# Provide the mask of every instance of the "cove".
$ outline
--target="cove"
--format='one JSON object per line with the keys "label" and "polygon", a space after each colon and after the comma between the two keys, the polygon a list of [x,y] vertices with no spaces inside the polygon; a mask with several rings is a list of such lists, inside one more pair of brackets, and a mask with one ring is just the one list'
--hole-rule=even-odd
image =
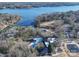
{"label": "cove", "polygon": [[2,13],[15,14],[21,16],[21,20],[20,20],[15,24],[22,26],[33,26],[35,21],[35,18],[40,15],[45,13],[49,13],[62,12],[72,11],[76,11],[79,10],[79,5],[74,5],[76,6],[60,6],[56,7],[58,6],[54,7],[41,7],[37,8],[25,9],[0,9],[0,13]]}

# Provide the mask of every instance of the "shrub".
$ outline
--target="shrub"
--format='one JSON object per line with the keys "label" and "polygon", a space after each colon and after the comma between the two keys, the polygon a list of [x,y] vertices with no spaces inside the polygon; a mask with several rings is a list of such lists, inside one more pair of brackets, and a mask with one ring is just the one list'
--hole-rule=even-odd
{"label": "shrub", "polygon": [[6,40],[2,40],[4,41],[0,41],[0,53],[5,54],[7,54],[9,48],[8,44]]}
{"label": "shrub", "polygon": [[[9,50],[8,56],[15,57],[24,57],[31,56],[35,53],[31,53],[30,48],[28,48],[28,43],[26,42],[17,42],[17,44],[16,44],[10,49]],[[35,51],[35,50],[34,49],[34,51]]]}

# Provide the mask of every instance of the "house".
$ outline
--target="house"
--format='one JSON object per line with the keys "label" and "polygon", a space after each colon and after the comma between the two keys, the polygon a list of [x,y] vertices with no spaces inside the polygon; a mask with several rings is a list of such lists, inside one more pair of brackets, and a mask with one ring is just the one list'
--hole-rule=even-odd
{"label": "house", "polygon": [[31,42],[28,46],[29,47],[35,48],[36,46],[35,42]]}
{"label": "house", "polygon": [[34,48],[34,46],[35,48],[37,44],[41,42],[43,42],[43,38],[39,37],[40,38],[35,37],[37,38],[33,38],[33,41],[28,45]]}
{"label": "house", "polygon": [[37,44],[43,41],[43,38],[40,37],[32,39],[36,41],[35,43]]}
{"label": "house", "polygon": [[41,37],[35,37],[34,39],[33,37],[33,42],[30,43],[29,46],[30,47],[34,48],[37,47],[37,51],[39,52],[39,56],[41,56],[48,55],[49,51],[49,44],[51,44],[55,42],[57,40],[54,38],[49,38],[46,40]]}
{"label": "house", "polygon": [[47,41],[44,42],[46,47],[50,46],[49,45],[49,42],[45,42]]}
{"label": "house", "polygon": [[54,38],[48,38],[48,40],[47,38],[48,42],[53,43],[57,40]]}

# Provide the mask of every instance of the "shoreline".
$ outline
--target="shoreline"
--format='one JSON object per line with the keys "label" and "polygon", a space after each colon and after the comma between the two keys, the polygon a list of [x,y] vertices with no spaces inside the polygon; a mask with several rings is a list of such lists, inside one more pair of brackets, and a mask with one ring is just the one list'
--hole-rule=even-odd
{"label": "shoreline", "polygon": [[1,13],[0,18],[1,18],[0,21],[1,21],[0,24],[0,30],[2,30],[11,25],[15,24],[20,20],[20,16],[16,15],[9,14]]}

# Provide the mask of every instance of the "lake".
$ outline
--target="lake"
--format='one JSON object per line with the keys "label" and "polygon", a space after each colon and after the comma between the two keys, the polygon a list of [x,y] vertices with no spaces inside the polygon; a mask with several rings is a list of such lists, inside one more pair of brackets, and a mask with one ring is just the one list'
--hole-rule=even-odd
{"label": "lake", "polygon": [[34,21],[36,17],[44,13],[48,13],[61,12],[72,11],[70,10],[74,11],[79,10],[79,5],[75,5],[77,6],[65,6],[51,7],[41,7],[37,8],[25,9],[2,9],[1,8],[0,13],[7,13],[12,14],[16,14],[22,17],[22,19],[16,23],[18,24],[16,25],[25,26],[29,26],[34,24]]}

